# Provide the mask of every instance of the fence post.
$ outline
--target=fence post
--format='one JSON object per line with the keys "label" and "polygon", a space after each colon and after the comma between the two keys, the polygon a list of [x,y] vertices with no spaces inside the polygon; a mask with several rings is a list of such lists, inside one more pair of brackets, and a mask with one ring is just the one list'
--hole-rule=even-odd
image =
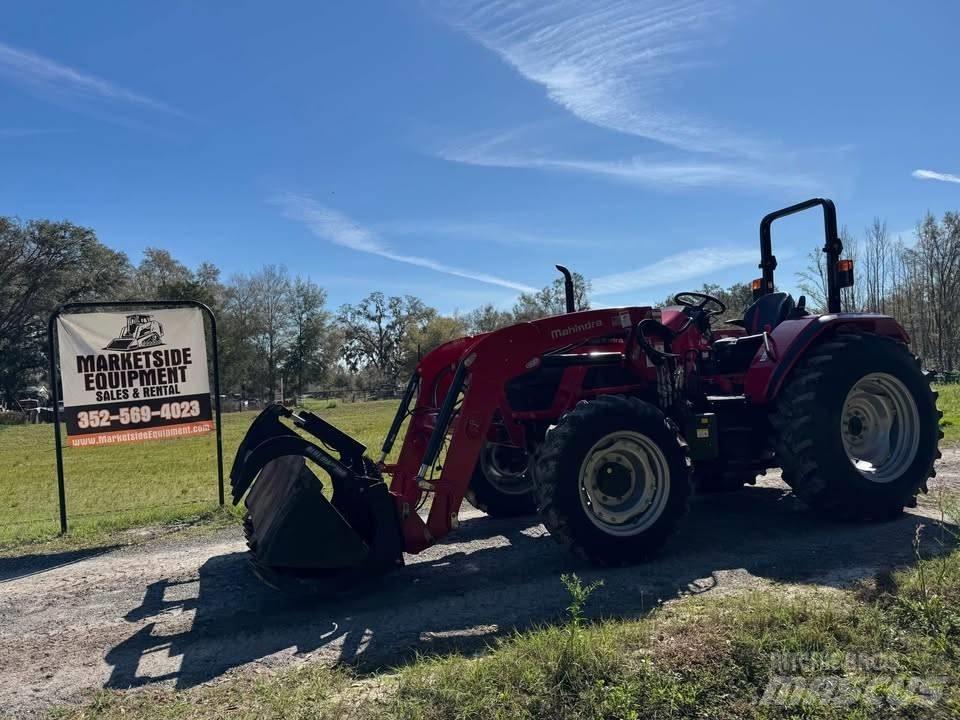
{"label": "fence post", "polygon": [[222,443],[222,422],[219,357],[217,328],[216,319],[212,311],[208,306],[201,304],[202,309],[206,311],[211,323],[211,337],[213,346],[214,386],[214,399],[216,418],[216,440],[218,483],[218,496],[219,504],[222,508],[225,503]]}
{"label": "fence post", "polygon": [[61,312],[61,307],[57,307],[51,315],[48,325],[49,378],[51,386],[51,395],[53,403],[53,425],[55,440],[55,447],[58,493],[60,533],[64,534],[68,531],[62,453],[62,442],[60,432],[59,403],[59,392],[56,355],[54,351],[54,345],[55,323]]}

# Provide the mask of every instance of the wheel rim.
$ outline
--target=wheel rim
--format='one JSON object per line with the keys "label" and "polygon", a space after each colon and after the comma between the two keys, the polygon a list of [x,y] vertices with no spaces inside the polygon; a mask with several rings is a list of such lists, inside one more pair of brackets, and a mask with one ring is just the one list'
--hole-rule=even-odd
{"label": "wheel rim", "polygon": [[495,489],[504,494],[511,495],[521,495],[532,491],[532,483],[528,473],[529,459],[528,454],[520,448],[513,446],[490,442],[484,448],[481,453],[480,460],[482,470],[487,480]]}
{"label": "wheel rim", "polygon": [[844,403],[840,421],[843,446],[848,458],[860,475],[874,483],[889,483],[902,476],[912,464],[918,452],[920,433],[920,421],[916,401],[902,381],[888,373],[871,373],[861,378],[849,391]]}
{"label": "wheel rim", "polygon": [[592,447],[581,465],[579,476],[581,503],[590,521],[607,534],[622,536],[636,535],[648,529],[662,514],[670,494],[670,472],[666,457],[654,441],[641,433],[630,431],[619,431],[604,437]]}

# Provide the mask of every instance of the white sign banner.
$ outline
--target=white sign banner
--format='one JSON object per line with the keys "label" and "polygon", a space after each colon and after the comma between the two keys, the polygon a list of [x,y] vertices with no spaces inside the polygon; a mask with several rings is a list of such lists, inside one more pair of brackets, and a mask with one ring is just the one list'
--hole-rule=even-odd
{"label": "white sign banner", "polygon": [[181,309],[162,309],[133,313],[104,312],[68,314],[58,316],[58,341],[65,424],[70,446],[91,446],[185,436],[208,432],[213,428],[203,316],[198,308]]}

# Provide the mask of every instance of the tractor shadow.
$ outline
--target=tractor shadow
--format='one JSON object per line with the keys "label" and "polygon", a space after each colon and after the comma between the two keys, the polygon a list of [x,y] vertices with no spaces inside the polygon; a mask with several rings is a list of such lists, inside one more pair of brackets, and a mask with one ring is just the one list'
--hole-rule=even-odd
{"label": "tractor shadow", "polygon": [[481,651],[499,636],[537,624],[558,622],[569,599],[558,576],[574,571],[585,580],[602,579],[604,584],[591,600],[589,615],[637,619],[673,596],[734,586],[748,575],[779,582],[845,586],[882,570],[915,562],[914,539],[920,526],[929,551],[942,550],[950,535],[928,517],[910,514],[884,524],[844,525],[820,520],[782,487],[761,486],[733,494],[698,497],[678,532],[654,561],[625,569],[597,570],[562,549],[531,519],[500,520],[481,516],[465,519],[450,544],[435,546],[380,582],[364,595],[326,602],[286,596],[263,585],[253,576],[243,552],[209,558],[194,579],[175,581],[162,580],[148,586],[141,603],[125,617],[139,629],[107,652],[106,660],[113,668],[106,687],[127,688],[165,681],[183,689],[215,678],[227,670],[249,663],[288,664],[292,656],[348,664],[363,672],[404,663],[419,654]]}

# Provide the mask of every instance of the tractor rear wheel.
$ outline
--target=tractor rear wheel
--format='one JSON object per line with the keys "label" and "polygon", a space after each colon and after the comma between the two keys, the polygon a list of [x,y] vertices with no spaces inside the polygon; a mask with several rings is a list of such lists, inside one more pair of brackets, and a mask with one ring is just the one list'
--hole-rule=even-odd
{"label": "tractor rear wheel", "polygon": [[528,454],[524,449],[490,441],[483,449],[472,476],[466,499],[476,508],[493,517],[513,517],[534,514],[537,508],[529,468],[530,459]]}
{"label": "tractor rear wheel", "polygon": [[665,541],[685,512],[691,492],[690,463],[686,446],[673,423],[655,406],[635,398],[619,396],[601,396],[591,401],[582,401],[549,430],[536,458],[534,485],[542,518],[551,535],[579,555],[599,565],[610,566],[624,565],[645,559]]}
{"label": "tractor rear wheel", "polygon": [[936,397],[918,360],[904,344],[891,338],[858,332],[843,332],[815,347],[797,367],[778,397],[771,422],[775,430],[775,449],[786,481],[806,504],[835,518],[855,520],[885,520],[899,515],[905,506],[915,506],[917,492],[927,492],[927,479],[933,476],[940,436]]}

